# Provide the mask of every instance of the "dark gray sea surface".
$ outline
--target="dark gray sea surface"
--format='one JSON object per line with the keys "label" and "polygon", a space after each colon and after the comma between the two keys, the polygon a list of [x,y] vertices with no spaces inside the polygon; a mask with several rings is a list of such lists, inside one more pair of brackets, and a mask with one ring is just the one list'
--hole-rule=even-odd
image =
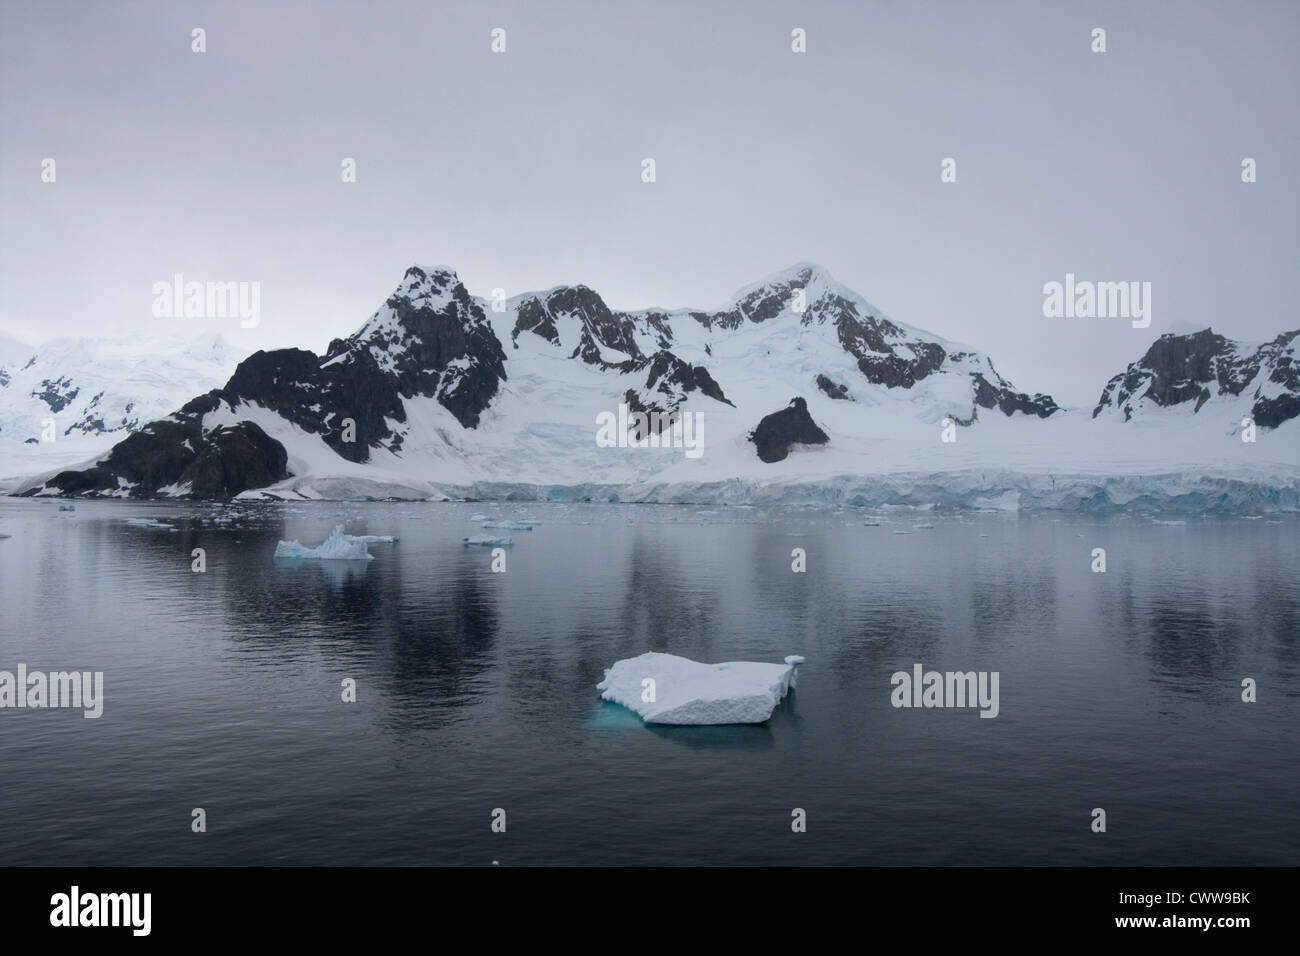
{"label": "dark gray sea surface", "polygon": [[[0,670],[103,672],[103,716],[88,720],[79,709],[0,708],[0,864],[673,864],[1233,865],[1300,863],[1300,521],[1294,518],[1153,520],[1017,514],[523,503],[76,503],[3,499],[0,510]],[[612,662],[654,649],[708,662],[806,657],[795,689],[764,726],[656,727],[598,696],[596,685]],[[893,707],[891,675],[927,670],[999,673],[998,716],[981,719],[978,708]],[[350,534],[398,535],[397,543],[371,543],[369,563],[275,559],[279,539],[318,545],[338,523]],[[491,572],[492,549],[462,543],[471,534],[511,535],[504,574]],[[484,530],[478,516],[541,521],[532,531]],[[792,572],[794,548],[806,551],[806,573]],[[1094,807],[1106,810],[1106,833],[1093,832]],[[1242,702],[1244,679],[1254,679],[1258,702]],[[1106,573],[1093,572],[1095,547],[1106,549]],[[194,808],[206,811],[206,832],[192,832]],[[791,830],[794,809],[806,811],[806,833]],[[205,550],[206,572],[192,571],[193,549]],[[356,703],[342,700],[345,680],[355,681]],[[505,833],[491,829],[496,809],[505,810]]]}

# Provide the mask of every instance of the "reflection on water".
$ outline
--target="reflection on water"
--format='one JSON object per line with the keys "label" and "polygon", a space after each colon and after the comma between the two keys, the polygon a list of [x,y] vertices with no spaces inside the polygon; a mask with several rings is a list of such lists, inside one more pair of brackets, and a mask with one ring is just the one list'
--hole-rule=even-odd
{"label": "reflection on water", "polygon": [[[47,502],[0,502],[1,666],[105,671],[105,717],[93,722],[62,711],[0,711],[0,760],[24,781],[0,795],[0,863],[698,863],[1081,864],[1294,863],[1300,842],[1296,832],[1300,523],[1027,517],[829,513],[604,505],[302,504],[232,506],[88,503],[60,516]],[[650,727],[594,690],[607,665],[652,649],[708,661],[807,657],[798,686],[764,726]],[[918,663],[937,670],[999,670],[1002,714],[992,721],[969,710],[892,709],[890,674]],[[372,545],[372,562],[273,559],[278,539],[318,543],[341,521],[351,534],[398,534],[398,543]],[[475,511],[542,519],[534,532],[517,534],[504,575],[491,573],[489,550],[463,547]],[[205,806],[213,825],[202,845],[187,839],[189,808]],[[1123,823],[1101,839],[1087,828],[1095,805]],[[508,835],[492,835],[486,823],[497,805],[510,812]],[[808,810],[808,833],[790,834],[790,808]],[[1259,704],[1240,701],[1242,678],[1257,680]],[[1107,573],[1090,572],[1092,548],[1108,549]],[[207,573],[191,572],[192,549],[205,549]],[[807,573],[792,572],[792,548],[805,549]],[[356,681],[357,703],[342,702],[343,681]],[[125,524],[148,515],[176,530]]]}
{"label": "reflection on water", "polygon": [[359,580],[364,577],[370,562],[361,559],[333,560],[319,560],[284,557],[274,559],[275,567],[278,572],[298,572],[305,566],[320,573],[334,586],[341,589],[346,585],[363,583]]}

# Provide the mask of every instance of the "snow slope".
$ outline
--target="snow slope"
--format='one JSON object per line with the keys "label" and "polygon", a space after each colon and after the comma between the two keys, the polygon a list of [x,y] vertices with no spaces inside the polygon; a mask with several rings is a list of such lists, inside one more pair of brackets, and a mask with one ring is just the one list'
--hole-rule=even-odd
{"label": "snow slope", "polygon": [[[115,339],[67,339],[50,341],[36,348],[12,341],[0,342],[0,480],[71,466],[106,451],[126,434],[172,412],[197,393],[224,384],[242,357],[218,335],[190,337],[137,334]],[[46,422],[52,422],[53,441],[40,440],[50,433]]]}

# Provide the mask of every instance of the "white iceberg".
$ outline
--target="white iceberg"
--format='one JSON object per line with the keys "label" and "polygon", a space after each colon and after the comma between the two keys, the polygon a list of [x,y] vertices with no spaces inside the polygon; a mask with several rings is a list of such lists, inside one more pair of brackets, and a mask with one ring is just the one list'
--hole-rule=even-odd
{"label": "white iceberg", "polygon": [[468,546],[509,546],[513,545],[513,539],[510,537],[496,537],[488,535],[477,535],[464,538],[464,544]]}
{"label": "white iceberg", "polygon": [[170,525],[150,517],[137,517],[125,519],[126,524],[138,527],[146,528],[176,530]]}
{"label": "white iceberg", "polygon": [[605,678],[597,686],[602,698],[629,708],[641,716],[646,723],[684,725],[759,724],[769,719],[776,706],[796,684],[797,668],[806,659],[797,655],[786,656],[784,665],[741,661],[707,664],[670,654],[651,652],[637,657],[618,661],[605,672]]}
{"label": "white iceberg", "polygon": [[366,538],[371,536],[354,537],[344,533],[343,525],[338,525],[320,546],[313,548],[306,547],[296,540],[290,541],[279,540],[275,552],[275,558],[306,558],[326,560],[355,560],[368,561],[374,559],[368,550]]}
{"label": "white iceberg", "polygon": [[502,521],[490,520],[483,523],[482,527],[485,529],[496,529],[514,531],[531,531],[533,528],[533,522],[517,521]]}

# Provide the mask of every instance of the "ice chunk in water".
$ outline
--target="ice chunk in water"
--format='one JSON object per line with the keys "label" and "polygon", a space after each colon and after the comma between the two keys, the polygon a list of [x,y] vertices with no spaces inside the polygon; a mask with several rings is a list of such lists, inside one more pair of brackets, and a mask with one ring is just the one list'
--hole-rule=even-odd
{"label": "ice chunk in water", "polygon": [[639,714],[646,723],[686,725],[737,724],[760,723],[769,719],[776,706],[796,683],[798,667],[805,659],[797,655],[786,656],[784,664],[748,662],[700,663],[675,655],[651,652],[637,657],[618,661],[605,672],[605,678],[597,686],[602,698],[625,706]]}
{"label": "ice chunk in water", "polygon": [[278,541],[274,556],[278,558],[304,558],[328,560],[357,560],[368,561],[374,559],[367,549],[367,543],[364,536],[360,538],[344,534],[343,525],[338,525],[320,546],[313,548],[307,548],[298,541]]}
{"label": "ice chunk in water", "polygon": [[513,539],[510,537],[495,537],[488,535],[476,535],[464,538],[465,545],[490,546],[509,546],[513,545]]}
{"label": "ice chunk in water", "polygon": [[137,517],[125,519],[125,523],[138,527],[160,529],[174,530],[171,525],[150,517]]}

